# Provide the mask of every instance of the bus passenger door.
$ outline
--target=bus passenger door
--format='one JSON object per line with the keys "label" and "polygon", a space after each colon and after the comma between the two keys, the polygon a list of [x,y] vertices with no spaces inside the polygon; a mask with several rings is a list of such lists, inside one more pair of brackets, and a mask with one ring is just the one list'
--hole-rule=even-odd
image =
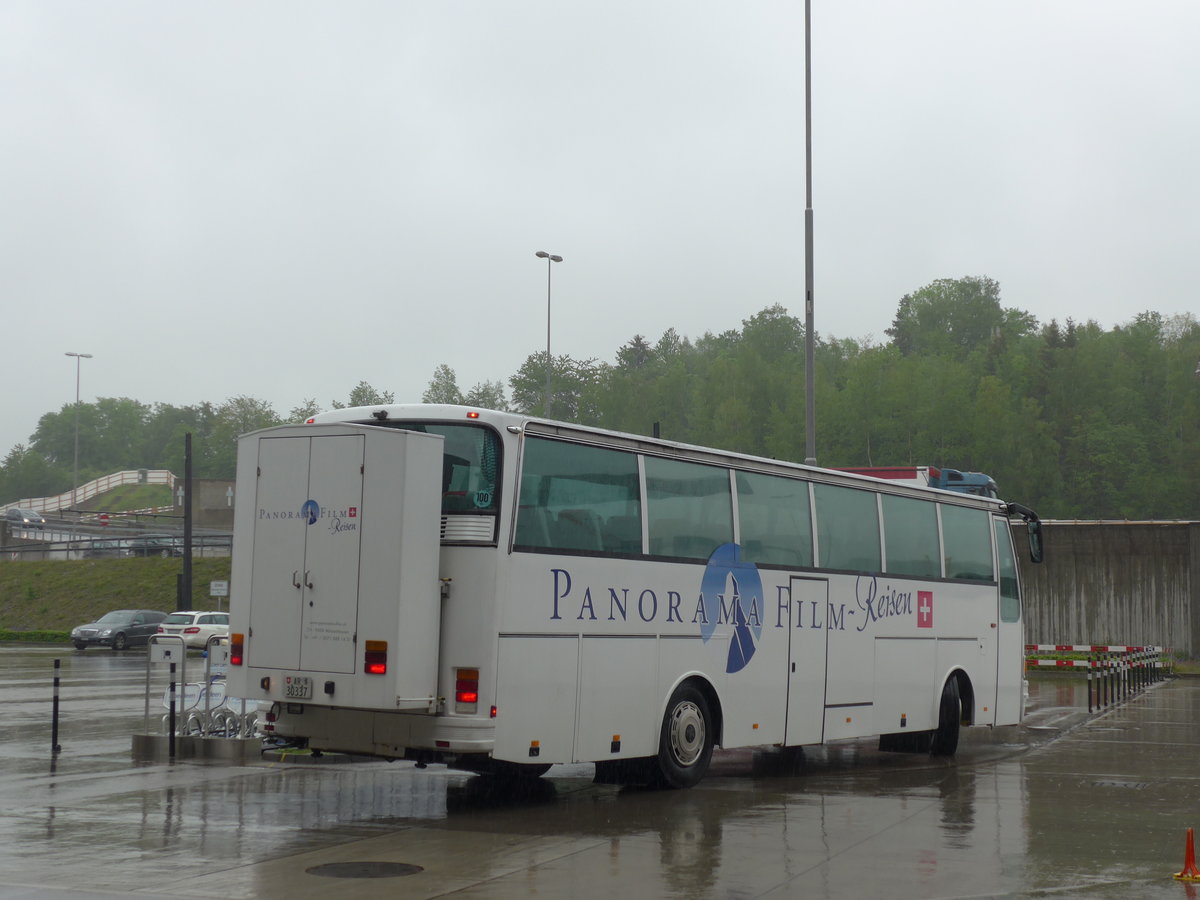
{"label": "bus passenger door", "polygon": [[825,713],[828,599],[828,579],[793,576],[790,581],[789,594],[787,709],[784,745],[816,744],[822,742]]}

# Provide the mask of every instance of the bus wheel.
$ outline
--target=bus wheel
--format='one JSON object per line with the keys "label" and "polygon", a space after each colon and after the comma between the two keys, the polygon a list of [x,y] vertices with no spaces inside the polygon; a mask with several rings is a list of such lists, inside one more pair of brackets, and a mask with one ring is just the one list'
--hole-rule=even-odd
{"label": "bus wheel", "polygon": [[712,718],[707,700],[702,692],[693,685],[686,683],[677,688],[667,706],[661,729],[657,759],[658,779],[662,785],[673,788],[690,788],[700,781],[708,768],[714,744]]}
{"label": "bus wheel", "polygon": [[961,716],[961,706],[959,689],[957,679],[953,677],[948,680],[943,688],[939,709],[939,723],[934,733],[930,753],[936,756],[951,756],[955,754],[959,739]]}

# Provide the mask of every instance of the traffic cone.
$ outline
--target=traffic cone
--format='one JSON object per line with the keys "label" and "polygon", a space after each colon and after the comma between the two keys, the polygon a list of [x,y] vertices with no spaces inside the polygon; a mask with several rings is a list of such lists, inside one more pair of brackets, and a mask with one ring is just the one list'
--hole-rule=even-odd
{"label": "traffic cone", "polygon": [[1174,879],[1186,882],[1200,882],[1200,871],[1197,867],[1195,853],[1193,828],[1188,827],[1187,832],[1184,869],[1174,875]]}

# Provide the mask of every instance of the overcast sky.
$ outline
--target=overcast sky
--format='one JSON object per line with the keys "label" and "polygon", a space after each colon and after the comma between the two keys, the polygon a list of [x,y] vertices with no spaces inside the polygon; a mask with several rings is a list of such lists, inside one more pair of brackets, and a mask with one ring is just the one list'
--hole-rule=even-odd
{"label": "overcast sky", "polygon": [[[83,351],[82,394],[186,405],[244,394],[270,401],[281,415],[311,396],[327,407],[361,380],[416,401],[441,362],[454,368],[462,390],[481,380],[505,380],[546,341],[546,266],[540,248],[565,257],[553,270],[552,352],[609,361],[637,333],[654,342],[671,325],[690,338],[727,329],[776,302],[804,317],[804,3],[487,0],[476,2],[154,2],[3,0],[0,5],[0,309],[6,365],[0,455],[32,434],[41,415],[74,401],[76,363],[62,354]],[[1197,312],[1194,260],[1200,240],[1200,188],[1197,177],[1200,4],[1194,1],[812,0],[816,326],[823,336],[884,339],[900,297],[936,279],[985,274],[1001,283],[1003,303],[1049,318],[1125,323],[1140,311]]]}

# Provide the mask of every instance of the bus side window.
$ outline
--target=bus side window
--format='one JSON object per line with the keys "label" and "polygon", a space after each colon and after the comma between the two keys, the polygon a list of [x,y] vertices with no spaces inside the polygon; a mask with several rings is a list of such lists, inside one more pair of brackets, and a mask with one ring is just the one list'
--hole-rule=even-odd
{"label": "bus side window", "polygon": [[824,484],[814,484],[820,554],[819,566],[824,568],[853,571],[877,572],[881,570],[878,509],[874,492]]}
{"label": "bus side window", "polygon": [[783,565],[795,567],[811,567],[813,563],[813,549],[808,482],[758,473],[738,472],[736,477],[743,559],[757,563]]}
{"label": "bus side window", "polygon": [[1012,543],[1012,535],[1006,520],[999,518],[993,519],[998,551],[1000,578],[1000,617],[1002,622],[1011,623],[1021,621],[1021,606],[1016,561]]}
{"label": "bus side window", "polygon": [[617,550],[605,531],[607,522],[617,516],[631,518],[635,544],[632,552],[640,552],[640,489],[636,454],[628,452],[530,436],[526,442],[522,462],[521,495],[513,539],[513,547],[593,552]]}
{"label": "bus side window", "polygon": [[602,546],[598,517],[590,510],[582,508],[563,509],[558,515],[551,531],[553,538],[553,546],[557,549],[570,549],[599,551]]}
{"label": "bus side window", "polygon": [[645,461],[648,523],[651,554],[706,560],[717,547],[733,540],[732,499],[728,469],[720,467],[657,457],[646,456]]}
{"label": "bus side window", "polygon": [[650,537],[650,552],[655,555],[668,556],[675,555],[676,538],[682,534],[687,524],[685,520],[679,519],[658,519],[652,521],[652,525]]}
{"label": "bus side window", "polygon": [[990,517],[986,510],[970,509],[939,502],[939,508],[942,519],[943,547],[946,577],[971,580],[994,581],[994,573],[991,548]]}
{"label": "bus side window", "polygon": [[604,524],[603,528],[604,550],[619,553],[640,553],[642,548],[642,537],[640,517],[632,516],[612,516]]}
{"label": "bus side window", "polygon": [[886,569],[887,573],[929,577],[941,576],[941,563],[938,545],[937,517],[935,505],[931,501],[884,495],[883,500],[884,527],[886,539]]}
{"label": "bus side window", "polygon": [[519,509],[514,541],[516,545],[541,548],[551,547],[549,526],[547,509],[538,506],[528,505],[521,505]]}

